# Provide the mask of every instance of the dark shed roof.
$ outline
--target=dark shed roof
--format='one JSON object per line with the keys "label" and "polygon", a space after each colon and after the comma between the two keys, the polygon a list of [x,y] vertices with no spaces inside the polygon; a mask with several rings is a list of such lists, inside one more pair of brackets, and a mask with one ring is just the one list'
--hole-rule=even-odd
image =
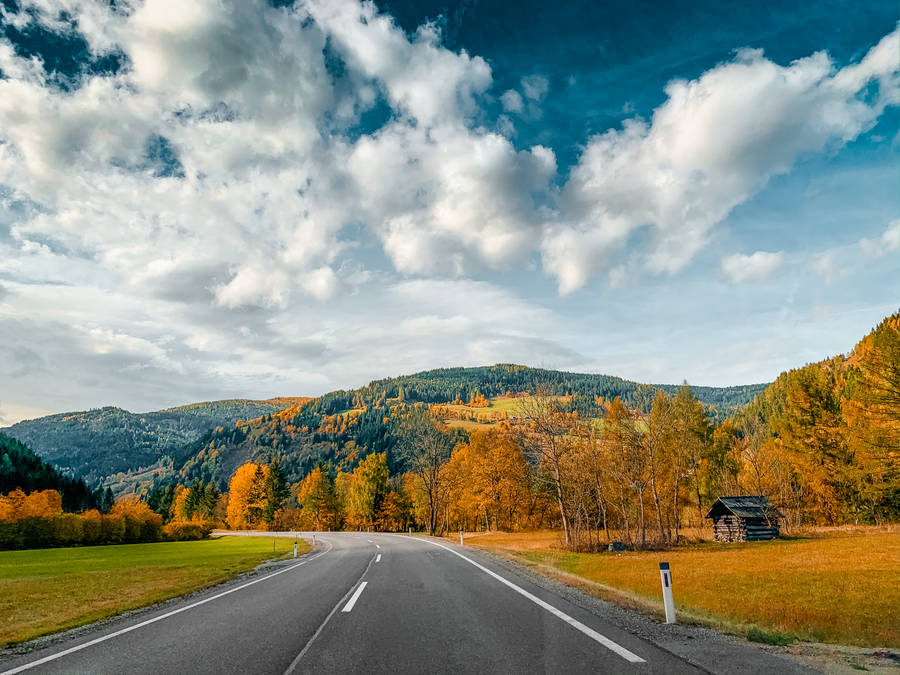
{"label": "dark shed roof", "polygon": [[716,500],[706,517],[714,519],[726,514],[731,514],[743,518],[782,518],[782,514],[772,506],[767,498],[761,495],[737,496],[721,497]]}

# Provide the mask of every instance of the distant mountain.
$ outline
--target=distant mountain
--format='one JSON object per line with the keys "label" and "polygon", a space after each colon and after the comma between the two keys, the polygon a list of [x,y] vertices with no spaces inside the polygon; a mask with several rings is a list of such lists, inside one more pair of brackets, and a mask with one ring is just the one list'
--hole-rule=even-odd
{"label": "distant mountain", "polygon": [[28,445],[45,460],[61,470],[81,476],[91,483],[103,480],[112,474],[132,472],[158,463],[161,458],[175,454],[181,448],[195,441],[217,427],[232,428],[238,420],[247,420],[278,412],[309,399],[303,398],[281,398],[262,401],[238,399],[198,403],[149,413],[134,413],[115,407],[107,407],[85,411],[58,414],[20,422],[2,431]]}
{"label": "distant mountain", "polygon": [[[167,480],[185,483],[195,479],[217,483],[223,490],[236,468],[247,461],[268,462],[278,455],[290,481],[298,481],[319,463],[351,468],[359,458],[372,452],[386,452],[392,472],[404,470],[400,459],[394,456],[394,418],[400,403],[447,403],[483,395],[489,398],[503,395],[542,392],[553,395],[571,394],[570,405],[583,416],[592,417],[598,414],[597,398],[621,398],[631,405],[640,405],[640,384],[611,376],[562,372],[508,364],[484,367],[438,369],[410,375],[377,380],[360,389],[334,391],[308,403],[231,428],[218,429],[189,445],[173,457],[172,471],[167,473]],[[767,385],[759,384],[725,388],[699,387],[692,389],[713,419],[722,419],[753,399]],[[675,393],[677,385],[661,385],[667,392]]]}
{"label": "distant mountain", "polygon": [[[605,375],[572,373],[507,364],[481,367],[440,369],[378,380],[358,389],[335,391],[315,399],[283,398],[260,401],[234,400],[199,403],[151,413],[133,413],[114,407],[48,416],[19,423],[3,431],[26,443],[56,468],[82,476],[91,483],[102,481],[118,492],[144,489],[155,483],[199,479],[216,482],[223,488],[238,465],[251,459],[268,461],[276,455],[282,456],[289,478],[297,481],[319,462],[343,463],[374,451],[388,452],[393,470],[401,469],[394,460],[391,417],[398,402],[446,403],[479,395],[494,397],[510,393],[572,394],[572,403],[582,415],[597,415],[596,398],[622,397],[629,405],[640,405],[639,383]],[[723,419],[757,396],[767,385],[759,384],[723,388],[699,387],[692,389],[713,419]],[[678,385],[660,385],[662,389],[674,394]]]}
{"label": "distant mountain", "polygon": [[29,493],[33,491],[53,489],[59,491],[62,497],[63,508],[67,511],[79,511],[84,509],[108,505],[103,503],[104,498],[100,491],[93,491],[80,479],[64,475],[38,457],[30,448],[15,439],[0,433],[0,494],[6,494],[16,489],[21,489]]}

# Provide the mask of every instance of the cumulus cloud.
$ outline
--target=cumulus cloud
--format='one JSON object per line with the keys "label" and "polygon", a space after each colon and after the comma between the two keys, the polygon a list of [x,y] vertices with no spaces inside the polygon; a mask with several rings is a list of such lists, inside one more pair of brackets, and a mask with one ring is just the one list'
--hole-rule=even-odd
{"label": "cumulus cloud", "polygon": [[[667,99],[647,121],[639,118],[628,119],[620,130],[609,130],[590,139],[565,188],[559,222],[547,230],[543,246],[544,269],[556,277],[563,293],[578,289],[593,274],[614,264],[616,254],[638,228],[649,228],[651,245],[645,256],[645,265],[652,273],[674,273],[683,268],[706,243],[711,229],[726,217],[732,209],[760,191],[773,176],[786,173],[798,161],[809,154],[839,147],[873,126],[886,106],[898,103],[898,35],[894,33],[880,41],[860,62],[838,69],[823,51],[783,67],[765,58],[760,50],[741,50],[731,62],[720,64],[693,81],[673,80],[666,88]],[[860,94],[874,83],[878,90],[870,100]]]}
{"label": "cumulus cloud", "polygon": [[722,259],[720,269],[726,279],[735,284],[749,282],[762,281],[767,279],[782,265],[784,255],[780,252],[772,252],[758,251],[750,255],[736,254],[727,256]]}
{"label": "cumulus cloud", "polygon": [[[116,55],[122,67],[101,73],[86,69],[65,82],[38,58],[22,58],[7,37],[0,42],[0,345],[27,367],[38,391],[53,391],[50,372],[93,394],[90,400],[101,404],[123,376],[139,374],[148,399],[169,401],[172,377],[180,377],[187,397],[226,384],[236,396],[256,376],[320,390],[336,383],[317,363],[341,364],[342,372],[381,375],[398,367],[347,356],[362,345],[343,336],[368,334],[345,316],[371,316],[371,307],[399,303],[371,339],[385,348],[395,328],[405,331],[409,368],[431,365],[416,338],[465,324],[470,352],[447,351],[448,358],[511,360],[544,350],[563,366],[581,358],[550,338],[554,325],[540,309],[463,277],[519,267],[534,270],[538,254],[562,293],[575,291],[600,272],[620,287],[642,265],[654,272],[674,272],[686,265],[729,211],[806,155],[842,145],[866,130],[897,97],[897,35],[887,36],[859,62],[839,69],[822,53],[782,67],[749,50],[693,80],[669,83],[666,100],[647,121],[639,118],[587,140],[583,153],[563,185],[553,148],[515,145],[510,115],[487,120],[485,102],[496,100],[490,65],[479,55],[445,48],[436,23],[407,33],[372,3],[353,0],[302,0],[280,8],[265,0],[215,0],[100,3],[77,0],[22,0],[20,12],[3,8],[3,21],[26,31],[31,24],[84,38],[90,59]],[[550,89],[547,78],[532,74],[499,97],[506,113],[534,117]],[[449,300],[464,293],[465,310],[438,312],[415,299],[410,288]],[[363,115],[377,107],[387,111],[378,129],[362,125]],[[643,227],[649,233],[635,251],[623,249]],[[896,233],[864,246],[898,246]],[[422,321],[407,323],[405,311],[422,314]],[[43,364],[28,359],[25,349],[41,355]],[[500,316],[511,328],[496,329]]]}

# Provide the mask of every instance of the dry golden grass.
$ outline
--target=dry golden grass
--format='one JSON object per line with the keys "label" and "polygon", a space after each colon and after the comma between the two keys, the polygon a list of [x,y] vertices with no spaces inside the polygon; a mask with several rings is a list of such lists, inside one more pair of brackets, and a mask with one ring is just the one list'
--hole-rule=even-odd
{"label": "dry golden grass", "polygon": [[592,582],[601,595],[659,610],[661,598],[658,562],[667,561],[672,567],[674,597],[682,617],[742,634],[752,626],[796,636],[801,640],[863,646],[896,646],[900,640],[900,537],[896,528],[817,528],[814,537],[736,544],[698,543],[667,552],[627,552],[619,554],[568,553],[562,549],[559,532],[471,534],[465,543],[509,554],[525,562]]}
{"label": "dry golden grass", "polygon": [[[85,624],[219,583],[253,567],[265,560],[292,551],[293,540],[249,537],[226,537],[212,540],[66,548],[0,552],[0,647]],[[309,544],[301,540],[300,551],[310,550]]]}

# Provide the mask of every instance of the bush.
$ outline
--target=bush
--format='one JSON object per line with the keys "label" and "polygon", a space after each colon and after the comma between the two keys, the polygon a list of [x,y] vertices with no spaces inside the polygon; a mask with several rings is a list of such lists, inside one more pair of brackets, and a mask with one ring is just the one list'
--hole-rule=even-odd
{"label": "bush", "polygon": [[163,527],[163,534],[166,540],[173,541],[181,541],[203,539],[208,538],[212,530],[213,523],[210,521],[204,521],[200,522],[172,522]]}

